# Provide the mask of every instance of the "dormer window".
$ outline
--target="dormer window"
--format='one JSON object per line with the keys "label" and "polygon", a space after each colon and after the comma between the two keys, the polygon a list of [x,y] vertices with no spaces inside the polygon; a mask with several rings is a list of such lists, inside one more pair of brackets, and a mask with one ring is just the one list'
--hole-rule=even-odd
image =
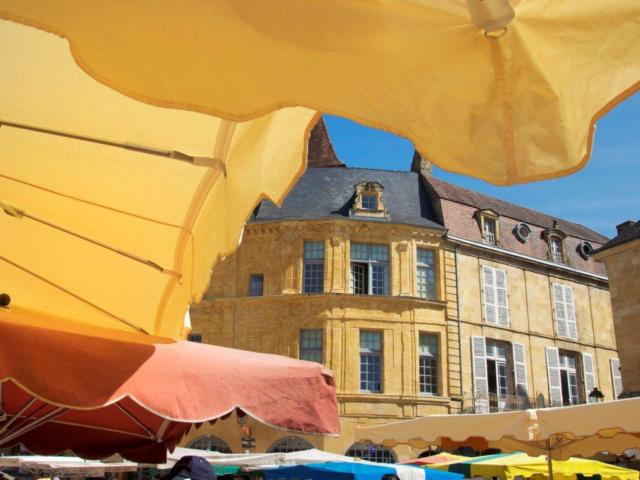
{"label": "dormer window", "polygon": [[476,215],[484,243],[494,245],[498,245],[500,237],[499,221],[499,217],[498,213],[490,209],[477,210]]}
{"label": "dormer window", "polygon": [[483,221],[484,226],[484,230],[483,235],[486,242],[494,245],[497,243],[496,234],[496,223],[495,219],[487,218]]}
{"label": "dormer window", "polygon": [[549,259],[556,263],[566,263],[565,244],[564,240],[567,235],[558,228],[558,222],[554,220],[552,227],[545,230],[544,235],[548,245]]}
{"label": "dormer window", "polygon": [[564,263],[562,248],[562,238],[554,236],[550,238],[549,242],[551,259],[557,263]]}
{"label": "dormer window", "polygon": [[388,214],[385,208],[383,194],[384,187],[379,182],[373,181],[361,182],[355,185],[355,195],[353,205],[350,211],[350,216],[358,216],[378,218],[387,218]]}
{"label": "dormer window", "polygon": [[377,196],[372,194],[363,194],[362,197],[362,209],[366,210],[370,210],[374,211],[377,210]]}

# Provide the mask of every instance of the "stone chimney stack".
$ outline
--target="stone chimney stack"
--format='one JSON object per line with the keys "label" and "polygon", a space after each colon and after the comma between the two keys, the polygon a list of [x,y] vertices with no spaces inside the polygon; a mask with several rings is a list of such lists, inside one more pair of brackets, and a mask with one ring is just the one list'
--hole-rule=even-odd
{"label": "stone chimney stack", "polygon": [[636,222],[634,221],[628,220],[616,226],[617,232],[619,236],[621,234],[629,228],[636,224]]}
{"label": "stone chimney stack", "polygon": [[424,158],[417,150],[415,150],[411,166],[411,171],[421,174],[424,177],[428,178],[432,176],[432,163]]}

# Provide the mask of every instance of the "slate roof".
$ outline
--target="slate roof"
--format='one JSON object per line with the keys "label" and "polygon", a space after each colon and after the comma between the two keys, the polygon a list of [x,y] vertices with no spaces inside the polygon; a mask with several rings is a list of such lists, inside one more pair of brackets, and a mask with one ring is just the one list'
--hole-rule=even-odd
{"label": "slate roof", "polygon": [[428,181],[439,197],[455,202],[471,206],[480,209],[490,209],[501,215],[524,222],[531,225],[536,225],[543,228],[551,228],[555,219],[558,223],[558,229],[570,236],[602,244],[608,241],[608,238],[584,226],[561,219],[508,202],[451,184],[429,176]]}
{"label": "slate roof", "polygon": [[[428,199],[426,190],[418,173],[338,167],[308,168],[308,169],[291,191],[284,201],[282,207],[278,209],[271,201],[263,201],[255,211],[250,223],[291,220],[348,219],[356,221],[363,221],[413,225],[423,227],[443,229],[438,222]],[[364,181],[376,181],[383,185],[383,199],[389,215],[388,219],[349,216],[349,210],[352,206],[355,192],[355,184]]]}
{"label": "slate roof", "polygon": [[623,244],[636,240],[640,240],[640,220],[633,222],[626,222],[623,224],[618,226],[618,235],[609,241],[599,249],[593,253],[598,253]]}

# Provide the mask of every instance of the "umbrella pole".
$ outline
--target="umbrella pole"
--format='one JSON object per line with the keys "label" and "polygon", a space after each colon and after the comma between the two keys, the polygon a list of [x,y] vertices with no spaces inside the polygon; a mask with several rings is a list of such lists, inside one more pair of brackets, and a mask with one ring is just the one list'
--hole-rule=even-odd
{"label": "umbrella pole", "polygon": [[553,466],[552,461],[550,440],[546,440],[547,446],[547,454],[548,474],[548,478],[549,480],[553,480]]}

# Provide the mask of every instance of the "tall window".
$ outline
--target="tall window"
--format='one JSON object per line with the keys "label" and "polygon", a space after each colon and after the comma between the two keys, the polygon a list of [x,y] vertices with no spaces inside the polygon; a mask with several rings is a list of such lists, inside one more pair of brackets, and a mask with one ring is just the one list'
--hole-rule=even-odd
{"label": "tall window", "polygon": [[508,352],[509,352],[509,347],[507,343],[486,339],[486,357],[489,399],[491,411],[501,411],[506,409],[507,403],[507,397],[509,394],[509,375],[511,371]]}
{"label": "tall window", "polygon": [[350,251],[351,257],[351,292],[357,294],[388,295],[389,291],[389,254],[387,245],[364,244],[358,243],[351,243],[351,247]]}
{"label": "tall window", "polygon": [[509,326],[509,317],[507,287],[507,278],[506,271],[487,266],[483,266],[483,296],[485,319],[487,323],[505,326]]}
{"label": "tall window", "polygon": [[378,445],[356,443],[351,446],[346,453],[346,456],[357,458],[367,461],[379,463],[395,463],[396,461],[395,457],[392,451],[385,447]]}
{"label": "tall window", "polygon": [[552,260],[557,263],[564,263],[562,243],[562,239],[556,236],[550,237],[549,242],[549,246]]}
{"label": "tall window", "polygon": [[300,347],[299,358],[302,360],[313,361],[319,363],[323,363],[323,331],[319,329],[312,330],[300,330]]}
{"label": "tall window", "polygon": [[315,447],[305,439],[300,437],[290,436],[292,437],[285,437],[279,440],[270,447],[267,452],[270,453],[288,453],[312,449]]}
{"label": "tall window", "polygon": [[263,274],[250,274],[249,291],[249,296],[262,296],[264,287],[264,278]]}
{"label": "tall window", "polygon": [[418,297],[433,300],[436,299],[435,264],[435,256],[433,250],[423,249],[419,248],[417,251],[417,275]]}
{"label": "tall window", "polygon": [[324,289],[324,241],[310,241],[304,243],[304,261],[303,284],[303,293],[322,293]]}
{"label": "tall window", "polygon": [[433,395],[438,395],[438,371],[439,359],[438,336],[434,334],[420,333],[419,338],[419,370],[420,392]]}
{"label": "tall window", "polygon": [[578,383],[578,357],[575,353],[563,351],[559,351],[559,361],[560,377],[562,392],[563,405],[574,405],[580,403]]}
{"label": "tall window", "polygon": [[576,340],[578,336],[573,293],[572,287],[558,284],[553,284],[554,309],[556,324],[556,331],[558,336],[569,338]]}
{"label": "tall window", "polygon": [[496,245],[497,241],[496,230],[497,230],[496,225],[496,220],[494,219],[485,217],[483,221],[484,230],[483,234],[485,242]]}
{"label": "tall window", "polygon": [[382,335],[380,332],[366,331],[360,331],[360,390],[366,392],[382,392]]}

